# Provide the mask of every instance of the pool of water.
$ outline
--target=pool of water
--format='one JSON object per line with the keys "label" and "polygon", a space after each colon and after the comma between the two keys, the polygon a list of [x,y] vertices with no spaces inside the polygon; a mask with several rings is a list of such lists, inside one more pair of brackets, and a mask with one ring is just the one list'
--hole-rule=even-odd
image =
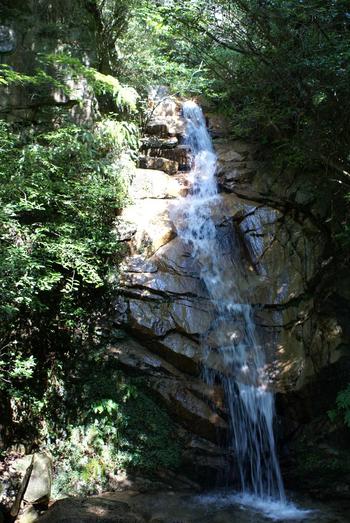
{"label": "pool of water", "polygon": [[326,504],[313,501],[306,498],[298,499],[289,493],[290,502],[286,504],[270,501],[264,501],[245,495],[226,493],[222,491],[212,491],[199,495],[195,495],[173,492],[141,494],[121,493],[107,494],[108,498],[120,501],[126,501],[131,508],[133,512],[140,514],[148,521],[155,523],[266,523],[273,521],[283,523],[303,522],[312,523],[350,523],[350,502],[342,502]]}
{"label": "pool of water", "polygon": [[207,507],[211,505],[216,509],[220,507],[223,508],[239,509],[246,512],[255,513],[256,516],[261,515],[266,518],[276,521],[303,521],[314,520],[319,517],[318,511],[301,507],[291,501],[285,502],[272,499],[262,499],[256,496],[247,494],[236,494],[214,493],[198,496],[198,502]]}

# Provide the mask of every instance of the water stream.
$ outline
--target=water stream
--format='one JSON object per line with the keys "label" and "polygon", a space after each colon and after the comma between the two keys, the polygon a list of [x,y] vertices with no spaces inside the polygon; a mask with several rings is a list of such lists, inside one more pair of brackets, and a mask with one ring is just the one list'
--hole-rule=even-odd
{"label": "water stream", "polygon": [[[234,258],[224,253],[219,237],[214,211],[221,203],[216,180],[216,157],[211,139],[206,127],[205,119],[201,110],[194,102],[186,102],[183,106],[183,114],[187,125],[186,140],[192,151],[193,165],[190,175],[192,189],[186,198],[182,199],[176,207],[173,218],[179,236],[191,249],[192,254],[200,268],[200,274],[215,310],[215,319],[211,328],[216,340],[215,349],[229,373],[220,377],[229,411],[230,443],[237,468],[235,482],[239,484],[239,493],[234,495],[237,502],[256,507],[272,517],[281,514],[285,519],[302,517],[303,513],[287,502],[277,455],[273,428],[274,418],[274,396],[268,386],[268,379],[264,372],[265,362],[264,348],[259,341],[258,330],[254,321],[254,311],[241,289],[244,282],[244,274]],[[213,348],[208,336],[202,339],[203,352],[209,358]],[[212,371],[206,369],[203,374],[209,382],[213,377]],[[258,266],[257,270],[264,274],[264,268]]]}

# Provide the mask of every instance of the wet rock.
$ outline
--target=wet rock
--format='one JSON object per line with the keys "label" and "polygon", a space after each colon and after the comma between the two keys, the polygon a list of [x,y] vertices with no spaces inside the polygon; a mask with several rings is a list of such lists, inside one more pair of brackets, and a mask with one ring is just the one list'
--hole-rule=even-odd
{"label": "wet rock", "polygon": [[190,149],[188,145],[179,145],[171,149],[163,150],[159,154],[158,150],[150,150],[149,155],[150,153],[151,158],[153,156],[157,157],[160,156],[169,160],[177,163],[180,171],[190,171],[192,162],[190,154]]}
{"label": "wet rock", "polygon": [[192,300],[184,300],[180,301],[175,301],[169,305],[169,309],[170,315],[180,331],[183,331],[191,335],[200,335],[205,333],[209,328],[213,320],[213,313],[212,306],[208,303],[201,302],[197,305]]}
{"label": "wet rock", "polygon": [[200,280],[186,276],[168,273],[158,270],[157,272],[147,273],[126,273],[121,280],[121,285],[124,287],[145,288],[160,294],[171,296],[177,295],[181,296],[206,297],[206,294]]}
{"label": "wet rock", "polygon": [[[230,503],[230,498],[217,495],[194,495],[190,493],[171,491],[163,491],[158,488],[157,493],[125,492],[107,493],[101,496],[88,498],[84,505],[81,498],[60,501],[55,503],[48,513],[40,521],[76,523],[77,519],[64,519],[64,509],[68,517],[75,517],[81,508],[81,522],[109,523],[114,514],[113,521],[123,523],[126,516],[134,515],[138,523],[145,521],[156,523],[229,523],[235,522],[244,523],[266,523],[267,516],[255,508],[243,507],[238,503]],[[301,505],[311,509],[310,517],[305,516],[308,522],[313,521],[316,513],[319,521],[323,523],[348,523],[348,503],[333,505],[316,503],[303,499]],[[91,515],[95,518],[91,521]]]}
{"label": "wet rock", "polygon": [[159,137],[162,138],[168,137],[170,133],[170,129],[169,125],[165,119],[158,119],[160,120],[155,120],[148,123],[145,130],[146,134],[150,135],[154,135]]}

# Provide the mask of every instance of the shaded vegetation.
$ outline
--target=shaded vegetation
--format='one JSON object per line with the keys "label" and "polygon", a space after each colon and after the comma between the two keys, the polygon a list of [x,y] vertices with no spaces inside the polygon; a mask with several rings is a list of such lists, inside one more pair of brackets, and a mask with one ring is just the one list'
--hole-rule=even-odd
{"label": "shaded vegetation", "polygon": [[329,418],[334,422],[338,421],[343,422],[350,429],[350,383],[347,388],[339,392],[336,399],[336,408],[328,412]]}
{"label": "shaded vegetation", "polygon": [[37,402],[42,417],[46,420],[44,429],[40,435],[54,456],[55,468],[54,495],[60,495],[73,493],[93,493],[117,486],[122,477],[119,471],[146,472],[151,476],[156,470],[177,468],[180,462],[180,444],[175,438],[176,433],[174,423],[153,398],[149,396],[146,383],[140,378],[131,378],[124,375],[113,358],[106,358],[108,351],[104,339],[95,334],[95,342],[90,340],[89,349],[76,347],[76,351],[71,350],[65,362],[57,362],[50,372],[49,385],[44,396]]}

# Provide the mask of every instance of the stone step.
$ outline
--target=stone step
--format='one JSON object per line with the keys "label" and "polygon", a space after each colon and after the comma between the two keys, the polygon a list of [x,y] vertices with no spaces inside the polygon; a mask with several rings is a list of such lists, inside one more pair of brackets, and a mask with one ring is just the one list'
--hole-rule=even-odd
{"label": "stone step", "polygon": [[159,151],[151,150],[149,154],[152,157],[161,157],[178,163],[178,167],[180,171],[190,171],[192,162],[192,159],[190,154],[190,150],[189,146],[185,145],[178,145],[177,147],[170,149]]}
{"label": "stone step", "polygon": [[176,137],[164,138],[160,138],[153,136],[151,137],[146,137],[141,140],[141,150],[156,149],[161,149],[159,150],[167,149],[171,149],[175,148],[178,144],[178,140]]}
{"label": "stone step", "polygon": [[139,164],[140,168],[146,169],[159,170],[164,172],[170,175],[176,174],[179,169],[179,165],[176,161],[165,158],[159,157],[153,157],[141,155],[139,159]]}
{"label": "stone step", "polygon": [[146,127],[145,131],[147,135],[156,136],[162,138],[167,138],[172,132],[173,131],[165,120],[156,120],[148,123]]}
{"label": "stone step", "polygon": [[169,117],[163,116],[165,117],[153,119],[147,123],[145,130],[145,135],[156,136],[163,138],[175,136],[183,136],[185,133],[186,122],[183,118],[179,116],[175,117]]}

